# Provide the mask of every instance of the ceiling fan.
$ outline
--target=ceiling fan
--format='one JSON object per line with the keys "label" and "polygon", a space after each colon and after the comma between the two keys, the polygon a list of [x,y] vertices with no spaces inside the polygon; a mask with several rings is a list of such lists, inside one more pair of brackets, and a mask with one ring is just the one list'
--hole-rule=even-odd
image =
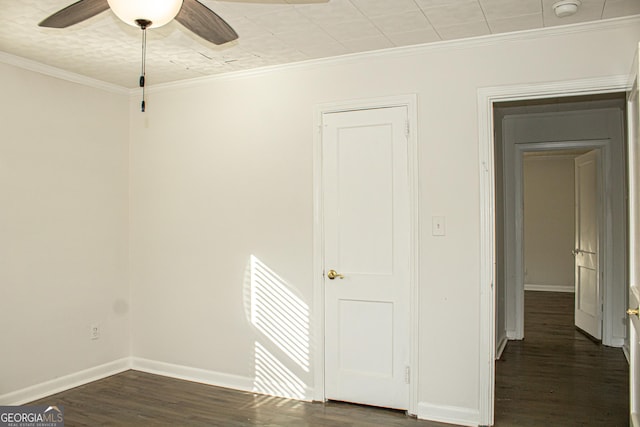
{"label": "ceiling fan", "polygon": [[127,0],[79,0],[48,17],[39,23],[40,27],[63,28],[79,23],[100,13],[110,8],[121,20],[130,25],[145,29],[163,26],[175,18],[181,24],[191,31],[209,42],[219,45],[235,40],[238,36],[234,29],[217,14],[197,0],[172,0],[168,1],[150,0],[137,1]]}
{"label": "ceiling fan", "polygon": [[[222,18],[198,0],[79,0],[51,15],[42,21],[38,25],[42,27],[57,28],[65,28],[83,21],[110,9],[124,22],[142,30],[142,69],[139,84],[143,89],[141,111],[145,112],[145,93],[146,29],[163,26],[174,19],[192,32],[206,40],[217,45],[225,44],[237,39],[238,35],[232,27]],[[323,3],[330,0],[299,0],[305,3]],[[295,3],[297,0],[280,0],[287,3]],[[236,0],[240,1],[253,1],[251,0]]]}
{"label": "ceiling fan", "polygon": [[138,84],[142,89],[141,111],[145,113],[146,105],[145,97],[146,59],[146,29],[163,26],[175,18],[180,23],[197,35],[208,41],[218,45],[238,39],[238,35],[232,27],[217,14],[197,0],[167,0],[163,1],[153,0],[79,0],[48,17],[39,23],[40,27],[65,28],[83,21],[105,11],[110,8],[118,18],[130,25],[139,27],[143,31],[142,46],[142,69]]}

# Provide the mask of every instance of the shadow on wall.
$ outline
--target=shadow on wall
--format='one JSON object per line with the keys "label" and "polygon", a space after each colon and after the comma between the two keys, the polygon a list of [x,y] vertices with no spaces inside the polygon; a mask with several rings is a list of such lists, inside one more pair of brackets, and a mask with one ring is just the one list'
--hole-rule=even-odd
{"label": "shadow on wall", "polygon": [[284,280],[254,255],[251,254],[244,285],[245,308],[249,321],[256,331],[256,340],[254,346],[255,373],[253,390],[258,393],[289,398],[311,400],[311,392],[305,381],[310,375],[309,307],[302,299],[295,294]]}

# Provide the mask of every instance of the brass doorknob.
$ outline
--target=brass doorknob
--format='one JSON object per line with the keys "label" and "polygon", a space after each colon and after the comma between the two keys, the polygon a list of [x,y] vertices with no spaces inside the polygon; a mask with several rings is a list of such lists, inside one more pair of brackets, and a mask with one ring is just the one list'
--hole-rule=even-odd
{"label": "brass doorknob", "polygon": [[638,316],[640,312],[640,306],[639,308],[633,309],[629,309],[625,312],[629,315],[634,315]]}
{"label": "brass doorknob", "polygon": [[344,277],[343,275],[336,272],[336,271],[332,269],[327,272],[327,276],[330,280],[334,280],[337,276],[338,277],[341,279],[345,278]]}

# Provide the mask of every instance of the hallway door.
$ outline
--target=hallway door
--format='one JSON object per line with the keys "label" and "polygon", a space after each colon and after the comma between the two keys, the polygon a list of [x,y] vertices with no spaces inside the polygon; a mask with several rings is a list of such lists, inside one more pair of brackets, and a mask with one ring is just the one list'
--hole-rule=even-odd
{"label": "hallway door", "polygon": [[389,107],[323,114],[322,149],[323,198],[324,204],[325,380],[325,398],[330,399],[408,410],[409,398],[409,244],[410,240],[407,107]]}
{"label": "hallway door", "polygon": [[593,150],[575,158],[575,247],[573,251],[575,266],[575,325],[580,329],[599,341],[602,337],[602,304],[601,296],[599,232],[600,217],[599,212],[599,182],[598,150]]}

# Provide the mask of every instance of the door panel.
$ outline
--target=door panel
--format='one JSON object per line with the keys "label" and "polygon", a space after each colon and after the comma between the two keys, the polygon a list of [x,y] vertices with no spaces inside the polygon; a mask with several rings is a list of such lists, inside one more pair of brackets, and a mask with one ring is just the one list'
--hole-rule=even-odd
{"label": "door panel", "polygon": [[393,144],[391,123],[369,127],[363,126],[339,129],[337,137],[339,142],[337,157],[339,161],[337,166],[339,218],[338,224],[338,265],[342,272],[366,272],[370,274],[392,274],[393,266],[393,224],[392,220],[393,210]]}
{"label": "door panel", "polygon": [[[597,284],[598,286],[597,275],[597,271],[592,268],[588,268],[578,264],[577,268],[578,272],[579,291],[576,297],[577,301],[576,303],[579,310],[593,316],[598,316],[597,308],[598,294]],[[585,263],[589,265],[594,263]]]}
{"label": "door panel", "polygon": [[640,427],[640,320],[636,311],[640,303],[640,262],[638,258],[640,254],[640,139],[640,111],[638,89],[638,79],[640,68],[639,57],[640,45],[632,65],[631,77],[632,88],[627,95],[628,125],[629,129],[628,148],[629,162],[628,166],[629,172],[629,303],[629,324],[630,368],[629,372],[630,378],[630,423],[631,427]]}
{"label": "door panel", "polygon": [[[404,106],[323,114],[323,174],[325,297],[325,398],[407,410],[409,388],[405,378],[408,361],[409,304],[409,213],[406,123],[408,111]],[[325,273],[334,269],[338,275],[332,279]]]}
{"label": "door panel", "polygon": [[[378,302],[347,300],[339,300],[339,323],[338,327],[340,335],[339,352],[338,358],[341,370],[357,373],[368,376],[375,376],[389,378],[393,377],[393,304],[388,302]],[[360,357],[362,348],[368,348],[367,357]]]}
{"label": "door panel", "polygon": [[597,230],[597,179],[598,175],[597,166],[597,151],[592,151],[576,159],[576,177],[578,196],[578,207],[579,233],[577,234],[578,242],[578,248],[585,253],[595,254],[597,250],[598,235]]}
{"label": "door panel", "polygon": [[602,338],[602,317],[599,262],[599,220],[598,149],[575,158],[575,204],[576,208],[575,217],[575,248],[574,252],[575,264],[575,322],[576,326],[598,340]]}

